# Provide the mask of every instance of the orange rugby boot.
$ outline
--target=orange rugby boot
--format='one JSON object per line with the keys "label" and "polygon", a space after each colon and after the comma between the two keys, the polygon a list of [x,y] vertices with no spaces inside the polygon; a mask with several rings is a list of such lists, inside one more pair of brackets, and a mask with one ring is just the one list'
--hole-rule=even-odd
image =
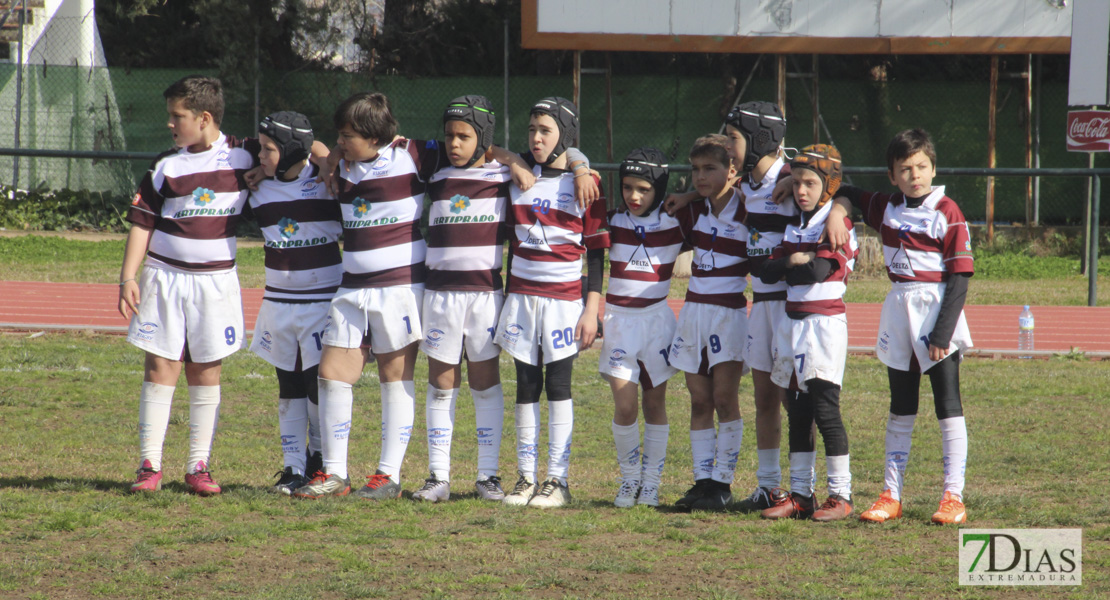
{"label": "orange rugby boot", "polygon": [[878,500],[867,510],[860,514],[860,520],[869,522],[882,523],[888,520],[897,519],[902,516],[902,511],[901,502],[893,498],[892,491],[888,489],[883,491]]}
{"label": "orange rugby boot", "polygon": [[938,511],[933,514],[932,518],[932,522],[938,524],[958,524],[966,522],[966,509],[961,497],[958,496],[949,491],[945,491],[939,506]]}

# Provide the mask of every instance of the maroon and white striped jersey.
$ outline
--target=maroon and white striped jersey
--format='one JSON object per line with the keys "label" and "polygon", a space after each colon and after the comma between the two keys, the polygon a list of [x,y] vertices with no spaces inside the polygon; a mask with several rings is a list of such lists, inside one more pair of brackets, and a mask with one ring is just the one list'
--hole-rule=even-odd
{"label": "maroon and white striped jersey", "polygon": [[427,187],[430,200],[426,262],[427,272],[426,290],[491,291],[503,289],[501,274],[504,242],[506,238],[505,223],[510,186],[509,168],[492,162],[484,167],[466,168],[446,167],[436,172]]}
{"label": "maroon and white striped jersey", "polygon": [[317,169],[311,164],[303,168],[296,179],[287,182],[266,178],[249,197],[249,205],[264,237],[266,285],[264,299],[282,302],[304,302],[331,301],[342,279],[343,269],[338,240],[342,230],[339,203],[328,193],[326,185],[316,181]]}
{"label": "maroon and white striped jersey", "polygon": [[731,197],[719,217],[713,214],[709,200],[704,198],[692,202],[689,206],[694,222],[691,241],[694,253],[686,301],[732,308],[744,308],[747,303],[743,293],[747,284],[746,278],[749,272],[747,244],[749,240],[748,229],[743,223],[744,205],[739,193],[733,188]]}
{"label": "maroon and white striped jersey", "polygon": [[342,288],[373,288],[424,283],[426,245],[419,227],[423,206],[426,182],[437,169],[444,154],[439,142],[402,139],[382,148],[374,160],[352,163],[341,160],[338,173],[338,198],[342,212],[344,243]]}
{"label": "maroon and white striped jersey", "polygon": [[515,184],[511,189],[511,221],[514,229],[510,237],[513,255],[507,292],[570,300],[582,299],[582,257],[588,249],[603,249],[610,246],[606,215],[606,202],[604,195],[583,211],[575,200],[574,175],[568,171],[544,168],[538,165],[532,169],[537,176],[535,184],[528,191],[521,191]]}
{"label": "maroon and white striped jersey", "polygon": [[625,307],[636,308],[649,306],[666,300],[676,259],[692,230],[691,211],[681,210],[673,217],[661,209],[643,216],[634,216],[625,208],[608,213],[611,244],[609,252],[610,275],[605,303]]}
{"label": "maroon and white striped jersey", "polygon": [[789,313],[796,312],[825,315],[838,315],[845,314],[844,294],[848,277],[853,269],[858,252],[858,242],[850,218],[845,217],[844,221],[849,233],[849,244],[839,251],[833,251],[829,243],[821,240],[833,202],[827,202],[804,226],[797,221],[787,227],[782,244],[774,252],[771,258],[787,257],[796,252],[814,252],[817,258],[830,259],[837,264],[825,281],[809,284],[788,286],[785,309]]}
{"label": "maroon and white striped jersey", "polygon": [[235,267],[236,248],[235,233],[249,190],[242,175],[254,165],[254,158],[235,138],[221,134],[207,151],[192,153],[182,147],[159,155],[144,177],[130,207],[127,218],[131,223],[153,229],[146,260],[148,265],[198,272],[218,272],[231,270]]}
{"label": "maroon and white striped jersey", "polygon": [[[746,222],[749,232],[747,248],[752,270],[756,269],[757,264],[768,259],[776,247],[781,243],[787,226],[796,220],[799,212],[795,203],[787,200],[779,205],[771,200],[776,183],[780,178],[789,175],[790,169],[788,164],[780,157],[767,172],[758,186],[753,188],[746,178],[738,187],[745,200]],[[753,302],[764,300],[785,300],[787,285],[781,281],[773,284],[767,284],[757,277],[751,277]]]}
{"label": "maroon and white striped jersey", "polygon": [[944,186],[935,187],[918,208],[908,208],[901,193],[891,194],[864,192],[859,203],[864,222],[879,232],[882,239],[884,258],[890,280],[894,282],[946,282],[949,273],[974,273],[969,227],[957,203],[944,195]]}

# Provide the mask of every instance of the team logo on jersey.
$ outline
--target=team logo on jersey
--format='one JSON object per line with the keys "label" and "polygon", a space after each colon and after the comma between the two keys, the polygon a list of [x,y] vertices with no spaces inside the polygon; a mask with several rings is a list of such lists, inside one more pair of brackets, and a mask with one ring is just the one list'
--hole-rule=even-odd
{"label": "team logo on jersey", "polygon": [[965,244],[964,244],[966,252],[971,252],[972,248],[970,240],[965,240]]}
{"label": "team logo on jersey", "polygon": [[574,201],[574,195],[564,192],[559,194],[556,200],[560,207]]}
{"label": "team logo on jersey", "polygon": [[453,213],[458,214],[468,209],[471,205],[471,201],[469,197],[460,194],[456,194],[449,200],[450,204],[450,211]]}
{"label": "team logo on jersey", "polygon": [[527,235],[524,240],[520,242],[521,246],[549,252],[551,251],[543,225],[538,222],[529,227],[527,231]]}
{"label": "team logo on jersey", "polygon": [[779,213],[781,206],[772,201],[768,200],[764,202],[764,212],[772,214]]}
{"label": "team logo on jersey", "polygon": [[656,273],[656,263],[658,259],[654,259],[648,254],[644,245],[640,244],[633,253],[626,264],[625,271],[649,273]]}
{"label": "team logo on jersey", "polygon": [[390,159],[382,154],[371,168],[373,176],[380,176],[386,174],[392,166]]}
{"label": "team logo on jersey", "polygon": [[501,175],[499,170],[493,170],[483,173],[481,176],[482,179],[493,181],[494,180],[501,180]]}
{"label": "team logo on jersey", "polygon": [[750,244],[754,245],[759,243],[763,239],[763,234],[757,230],[753,228],[749,227],[749,240]]}
{"label": "team logo on jersey", "polygon": [[229,154],[228,150],[224,149],[217,153],[216,157],[217,167],[230,168]]}
{"label": "team logo on jersey", "polygon": [[916,275],[904,246],[900,246],[896,252],[892,256],[887,266],[889,271],[893,274],[911,278]]}
{"label": "team logo on jersey", "polygon": [[139,325],[135,334],[137,338],[147,341],[152,341],[158,328],[158,324],[151,322],[141,322]]}
{"label": "team logo on jersey", "polygon": [[321,184],[314,180],[309,180],[301,183],[301,196],[304,198],[311,198],[316,196]]}
{"label": "team logo on jersey", "polygon": [[356,217],[362,217],[369,213],[370,205],[368,201],[360,197],[356,197],[352,202],[353,211]]}
{"label": "team logo on jersey", "polygon": [[133,205],[139,205],[142,199],[141,193],[136,193],[131,203]]}
{"label": "team logo on jersey", "polygon": [[271,351],[272,345],[272,334],[268,331],[264,331],[259,340],[259,345],[262,349],[267,351]]}
{"label": "team logo on jersey", "polygon": [[215,191],[201,187],[198,187],[193,191],[192,196],[194,203],[200,206],[206,206],[212,202],[215,198]]}
{"label": "team logo on jersey", "polygon": [[733,224],[729,224],[725,229],[724,234],[729,237],[734,237],[737,231],[737,227]]}
{"label": "team logo on jersey", "polygon": [[279,220],[278,225],[279,231],[282,238],[288,239],[294,236],[300,229],[299,224],[294,220],[288,217],[284,217]]}

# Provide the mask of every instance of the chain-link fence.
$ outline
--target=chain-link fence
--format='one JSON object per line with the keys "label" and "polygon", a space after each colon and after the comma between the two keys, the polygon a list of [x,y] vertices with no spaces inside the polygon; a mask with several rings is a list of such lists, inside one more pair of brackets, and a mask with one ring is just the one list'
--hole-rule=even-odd
{"label": "chain-link fence", "polygon": [[[908,127],[923,127],[935,137],[941,167],[987,167],[990,57],[823,57],[815,62],[809,55],[787,57],[786,112],[790,123],[786,144],[798,148],[814,141],[814,106],[818,111],[817,138],[838,145],[849,166],[885,167],[884,148],[894,133]],[[15,147],[14,124],[20,122],[20,147],[57,150],[156,152],[170,147],[162,90],[195,69],[136,69],[60,66],[29,60],[22,70],[21,97],[15,91],[20,69],[14,64],[0,64],[0,110],[12,117],[0,126],[0,147]],[[679,60],[646,76],[626,59],[613,61],[608,76],[595,65],[605,63],[603,54],[587,54],[580,89],[582,132],[580,147],[596,162],[609,162],[609,113],[612,125],[612,158],[618,161],[630,148],[646,145],[658,146],[680,165],[695,137],[720,130],[723,115],[736,100],[776,99],[776,56],[741,56],[722,77],[689,76]],[[504,97],[508,96],[509,148],[525,151],[528,109],[535,100],[548,95],[574,96],[571,74],[552,76],[513,74],[506,80],[497,65],[488,77],[446,78],[373,77],[334,71],[263,72],[247,79],[255,85],[227,91],[223,131],[240,136],[254,135],[257,118],[277,110],[297,110],[309,116],[320,140],[330,144],[336,139],[331,112],[348,94],[373,89],[388,94],[403,134],[417,139],[440,136],[442,109],[452,97],[475,93],[489,96],[499,113],[499,127],[504,126]],[[1025,80],[1011,75],[1026,71],[1027,56],[1003,57],[997,100],[997,167],[1025,167],[1026,122],[1039,123],[1041,167],[1087,167],[1088,156],[1065,151],[1067,57],[1043,56],[1032,115],[1025,104]],[[10,183],[18,159],[21,187],[88,189],[130,194],[147,163],[104,160],[0,157],[0,183]],[[1087,181],[1079,177],[1044,178],[1039,185],[1039,219],[1044,224],[1073,224],[1082,221]],[[995,221],[1025,222],[1028,178],[1010,177],[995,181]],[[938,178],[973,221],[985,219],[985,177]],[[856,176],[854,183],[865,188],[891,189],[884,176]],[[1106,166],[1107,158],[1099,156],[1095,166]],[[502,144],[505,134],[500,130],[495,139]]]}

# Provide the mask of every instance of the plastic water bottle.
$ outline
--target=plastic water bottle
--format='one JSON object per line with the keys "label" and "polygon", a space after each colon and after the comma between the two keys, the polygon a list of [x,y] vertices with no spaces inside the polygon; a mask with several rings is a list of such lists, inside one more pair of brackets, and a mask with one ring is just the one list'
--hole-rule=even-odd
{"label": "plastic water bottle", "polygon": [[[1025,305],[1019,317],[1019,326],[1018,349],[1030,351],[1034,350],[1034,317],[1029,305]],[[1020,357],[1023,358],[1032,358],[1031,354]]]}

